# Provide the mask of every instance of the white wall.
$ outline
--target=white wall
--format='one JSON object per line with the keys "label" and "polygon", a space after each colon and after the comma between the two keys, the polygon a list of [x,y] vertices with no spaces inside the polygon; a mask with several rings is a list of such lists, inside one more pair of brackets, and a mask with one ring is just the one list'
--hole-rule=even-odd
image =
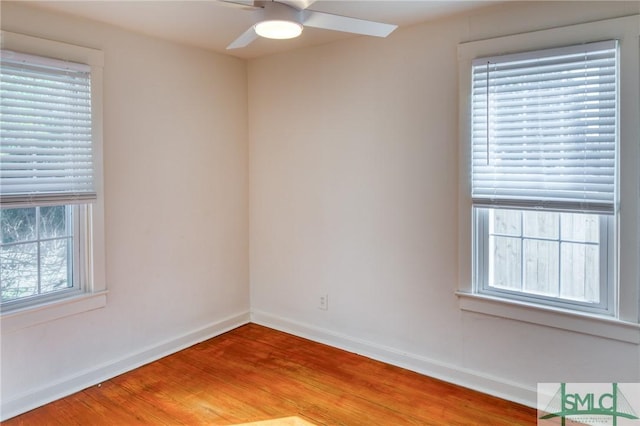
{"label": "white wall", "polygon": [[104,162],[107,304],[105,308],[2,335],[2,414],[3,418],[104,378],[249,320],[248,237],[248,165],[246,63],[230,57],[160,41],[88,21],[66,17],[2,1],[2,29],[102,49],[105,54],[104,81]]}
{"label": "white wall", "polygon": [[[249,63],[251,303],[254,321],[326,342],[522,402],[534,405],[536,382],[640,382],[640,351],[637,345],[547,327],[461,311],[454,293],[458,283],[458,139],[457,44],[466,41],[638,13],[639,3],[527,2],[491,7],[466,15],[399,30],[386,39],[360,38],[254,60]],[[328,293],[329,310],[318,310],[318,299]]]}

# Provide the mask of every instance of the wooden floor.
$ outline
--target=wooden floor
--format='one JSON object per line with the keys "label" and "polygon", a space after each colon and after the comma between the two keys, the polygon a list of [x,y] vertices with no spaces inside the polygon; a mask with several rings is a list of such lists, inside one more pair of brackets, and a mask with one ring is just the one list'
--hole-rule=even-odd
{"label": "wooden floor", "polygon": [[83,391],[6,421],[2,425],[123,425],[146,424],[169,425],[230,425],[296,416],[298,420],[283,421],[278,424],[302,424],[306,421],[316,425],[484,425],[536,425],[535,410],[430,378],[357,355],[253,324],[249,324]]}

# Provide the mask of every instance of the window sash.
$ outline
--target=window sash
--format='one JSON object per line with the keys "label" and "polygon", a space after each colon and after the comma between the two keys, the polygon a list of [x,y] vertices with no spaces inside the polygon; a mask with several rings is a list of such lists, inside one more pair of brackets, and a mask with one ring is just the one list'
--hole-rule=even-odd
{"label": "window sash", "polygon": [[[71,281],[71,285],[67,288],[27,296],[5,301],[0,301],[0,312],[10,312],[37,304],[54,301],[81,294],[87,290],[83,285],[87,267],[87,254],[84,244],[88,230],[88,225],[87,210],[89,207],[85,205],[67,205],[65,210],[68,218],[70,217],[71,237],[60,237],[55,239],[71,238],[72,242],[72,252],[67,259],[67,266]],[[48,238],[43,238],[38,234],[34,241],[12,243],[8,245],[39,243],[49,240]],[[38,273],[38,289],[40,289],[41,283],[41,266],[39,258],[37,263]]]}
{"label": "window sash", "polygon": [[471,135],[472,202],[477,206],[504,206],[526,209],[543,209],[613,214],[615,210],[618,125],[618,84],[617,71],[618,55],[617,40],[583,45],[475,59],[472,63]]}
{"label": "window sash", "polygon": [[[489,263],[490,259],[489,252],[489,212],[490,208],[480,207],[473,207],[474,225],[474,275],[475,291],[478,293],[531,303],[542,304],[555,307],[606,315],[614,315],[615,288],[614,281],[614,272],[615,268],[614,261],[614,217],[610,215],[599,215],[599,274],[598,278],[600,299],[599,303],[592,303],[561,297],[555,297],[522,290],[509,289],[491,286],[489,282]],[[526,239],[537,239],[532,237],[528,238],[523,236]],[[523,263],[520,268],[525,268]]]}
{"label": "window sash", "polygon": [[1,140],[0,194],[2,207],[16,207],[91,202],[96,199],[94,176],[91,99],[91,67],[85,65],[5,50],[1,50],[0,75],[0,128]]}

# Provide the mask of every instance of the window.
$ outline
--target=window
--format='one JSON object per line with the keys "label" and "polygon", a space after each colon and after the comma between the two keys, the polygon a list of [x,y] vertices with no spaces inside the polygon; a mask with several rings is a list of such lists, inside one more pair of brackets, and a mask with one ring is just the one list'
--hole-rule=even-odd
{"label": "window", "polygon": [[561,48],[475,59],[472,68],[472,197],[475,226],[475,280],[478,292],[503,297],[599,313],[613,313],[613,259],[608,248],[610,242],[613,247],[616,184],[617,120],[617,41],[606,41]]}
{"label": "window", "polygon": [[0,305],[3,315],[10,314],[47,303],[99,293],[104,289],[101,255],[102,226],[101,169],[100,91],[101,79],[101,53],[80,47],[3,32],[0,74],[0,235]]}
{"label": "window", "polygon": [[76,261],[78,250],[73,249],[78,246],[78,236],[81,231],[74,226],[74,207],[62,205],[22,208],[3,208],[0,214],[2,237],[0,261],[0,277],[2,301],[4,305],[27,298],[65,291],[78,287],[79,280],[74,272],[79,262]]}
{"label": "window", "polygon": [[637,118],[640,114],[640,15],[630,16],[462,43],[458,46],[460,119],[459,216],[458,228],[459,262],[458,300],[462,310],[640,344],[640,201],[638,193],[640,150]]}

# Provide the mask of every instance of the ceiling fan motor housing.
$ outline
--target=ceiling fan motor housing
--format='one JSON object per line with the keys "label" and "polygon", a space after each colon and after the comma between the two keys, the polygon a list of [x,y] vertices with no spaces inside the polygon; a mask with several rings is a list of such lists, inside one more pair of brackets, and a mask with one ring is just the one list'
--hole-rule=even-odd
{"label": "ceiling fan motor housing", "polygon": [[261,20],[275,20],[292,21],[302,25],[302,15],[300,10],[286,4],[275,1],[271,1],[269,2],[265,2],[262,9],[263,14],[262,15]]}

